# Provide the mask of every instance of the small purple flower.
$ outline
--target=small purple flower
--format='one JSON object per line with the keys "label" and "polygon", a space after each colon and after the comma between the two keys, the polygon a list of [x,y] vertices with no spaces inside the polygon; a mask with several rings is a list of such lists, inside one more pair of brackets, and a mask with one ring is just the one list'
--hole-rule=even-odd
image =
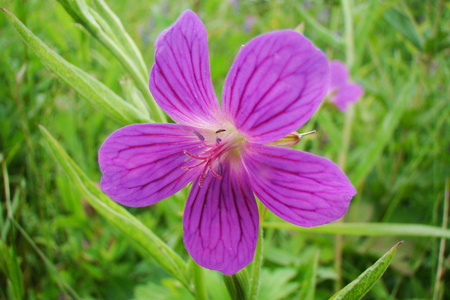
{"label": "small purple flower", "polygon": [[332,60],[329,65],[331,74],[331,78],[329,90],[329,100],[337,106],[339,110],[343,111],[347,111],[349,103],[354,103],[358,101],[360,97],[364,94],[364,89],[358,84],[354,82],[349,81],[349,72],[346,66],[343,62],[336,60]]}
{"label": "small purple flower", "polygon": [[156,42],[155,62],[150,75],[150,89],[156,101],[177,124],[134,124],[117,130],[106,139],[99,152],[99,162],[103,175],[100,186],[115,201],[128,206],[148,206],[168,197],[193,181],[183,216],[184,245],[192,257],[201,266],[228,274],[236,273],[252,261],[257,241],[259,217],[254,194],[275,214],[287,221],[300,226],[309,227],[324,224],[340,218],[346,211],[355,190],[343,172],[332,161],[307,153],[273,145],[275,141],[283,139],[305,123],[316,110],[327,91],[329,71],[326,57],[306,38],[292,30],[277,31],[258,36],[242,47],[225,81],[221,109],[211,83],[206,28],[193,12],[186,10],[174,24],[160,35]]}

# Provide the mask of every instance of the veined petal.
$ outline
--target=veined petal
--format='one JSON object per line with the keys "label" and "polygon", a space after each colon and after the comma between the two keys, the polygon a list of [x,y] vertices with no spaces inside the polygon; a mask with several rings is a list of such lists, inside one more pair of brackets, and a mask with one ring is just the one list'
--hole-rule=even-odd
{"label": "veined petal", "polygon": [[341,86],[346,84],[349,78],[349,72],[345,64],[342,62],[338,60],[333,60],[329,62],[330,72],[330,90],[332,90],[340,87]]}
{"label": "veined petal", "polygon": [[224,89],[222,106],[225,116],[250,142],[259,143],[265,143],[277,140],[298,129],[312,116],[327,93],[329,77],[328,63],[325,55],[301,34],[291,30],[283,30],[262,35],[253,39],[246,45],[242,47],[226,79]]}
{"label": "veined petal", "polygon": [[181,168],[185,165],[186,156],[183,151],[189,151],[196,154],[202,146],[201,142],[192,130],[186,126],[175,124],[136,124],[124,127],[111,134],[105,141],[99,151],[99,162],[102,173],[101,186],[102,190],[114,200],[128,206],[147,206],[155,203],[174,194],[191,181],[199,173],[195,170],[186,171]]}
{"label": "veined petal", "polygon": [[206,28],[192,11],[185,11],[176,22],[159,36],[155,43],[155,62],[151,71],[149,84],[151,92],[157,102],[166,113],[174,120],[183,124],[203,127],[205,123],[216,123],[221,114],[219,105],[211,81]]}
{"label": "veined petal", "polygon": [[347,110],[349,104],[352,103],[357,102],[364,93],[364,89],[358,84],[353,82],[349,82],[339,87],[334,94],[330,97],[330,101],[334,103],[338,108],[339,110],[343,111]]}
{"label": "veined petal", "polygon": [[344,173],[332,162],[324,158],[296,150],[264,145],[249,144],[242,153],[245,166],[250,176],[252,189],[261,202],[275,214],[287,221],[300,226],[309,227],[321,225],[338,219],[344,215],[351,199],[355,195],[356,191]]}
{"label": "veined petal", "polygon": [[258,225],[259,219],[257,205],[249,184],[247,173],[238,166],[234,166],[228,163],[224,165],[222,179],[218,179],[210,174],[206,177],[200,188],[198,179],[194,181],[187,202],[183,217],[184,237],[185,247],[196,262],[203,267],[220,271],[225,274],[234,274],[251,262],[254,256],[258,233]]}

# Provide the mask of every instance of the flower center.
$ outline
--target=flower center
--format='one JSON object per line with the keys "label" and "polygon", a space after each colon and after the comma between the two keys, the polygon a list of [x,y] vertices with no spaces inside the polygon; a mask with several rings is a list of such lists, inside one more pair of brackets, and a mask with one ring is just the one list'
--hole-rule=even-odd
{"label": "flower center", "polygon": [[239,158],[240,148],[245,139],[235,128],[232,127],[227,129],[218,129],[213,131],[209,130],[201,130],[201,132],[193,129],[193,132],[199,139],[205,147],[205,150],[199,154],[193,154],[185,150],[184,152],[187,157],[187,161],[192,160],[194,164],[182,168],[185,170],[190,170],[198,168],[202,169],[200,176],[199,185],[201,186],[206,175],[210,172],[215,177],[222,180],[223,168],[223,162],[232,159],[234,160]]}

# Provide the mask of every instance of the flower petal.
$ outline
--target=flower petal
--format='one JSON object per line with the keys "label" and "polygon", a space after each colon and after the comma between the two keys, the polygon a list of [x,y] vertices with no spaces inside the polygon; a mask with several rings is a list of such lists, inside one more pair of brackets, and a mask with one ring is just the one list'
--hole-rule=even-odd
{"label": "flower petal", "polygon": [[198,137],[186,126],[175,124],[136,124],[121,128],[110,135],[104,142],[99,151],[99,162],[102,173],[101,186],[102,190],[114,200],[128,206],[147,206],[155,203],[174,194],[191,181],[199,173],[194,170],[188,172],[182,169],[187,157],[183,151],[190,151],[195,154],[202,145]]}
{"label": "flower petal", "polygon": [[200,188],[198,179],[194,182],[187,201],[183,219],[185,247],[196,262],[203,267],[220,271],[225,274],[234,274],[251,262],[254,256],[258,233],[258,225],[259,219],[257,205],[249,184],[247,172],[229,164],[224,165],[222,180],[209,174]]}
{"label": "flower petal", "polygon": [[242,47],[226,79],[223,95],[223,110],[225,115],[250,142],[263,143],[275,141],[298,129],[313,115],[326,94],[328,88],[329,74],[328,63],[325,55],[301,34],[290,30],[283,30],[262,35],[253,39],[246,45]]}
{"label": "flower petal", "polygon": [[364,93],[364,89],[358,84],[353,82],[351,82],[341,86],[330,98],[330,101],[334,103],[337,106],[339,110],[343,111],[347,110],[349,104],[352,103],[357,102]]}
{"label": "flower petal", "polygon": [[356,191],[344,173],[332,162],[324,158],[296,150],[271,146],[253,144],[248,146],[246,150],[242,151],[244,163],[251,179],[252,189],[261,202],[275,214],[287,221],[300,226],[309,227],[321,225],[338,219],[344,215],[351,199],[355,195]]}
{"label": "flower petal", "polygon": [[149,84],[151,92],[159,105],[174,120],[183,124],[192,125],[203,127],[205,122],[214,123],[221,114],[219,105],[211,82],[206,29],[198,17],[191,11],[185,11],[176,22],[159,36],[155,43],[155,62],[151,71]]}
{"label": "flower petal", "polygon": [[338,60],[333,60],[329,62],[330,72],[330,84],[329,89],[331,90],[339,88],[341,86],[346,84],[349,78],[349,72],[345,64],[342,62]]}

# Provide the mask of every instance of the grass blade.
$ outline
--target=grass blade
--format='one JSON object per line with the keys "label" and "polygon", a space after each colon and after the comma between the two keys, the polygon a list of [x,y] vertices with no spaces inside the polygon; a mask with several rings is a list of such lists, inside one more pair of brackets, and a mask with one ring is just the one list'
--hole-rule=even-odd
{"label": "grass blade", "polygon": [[387,11],[383,15],[388,24],[394,28],[408,40],[418,49],[422,51],[424,49],[423,42],[421,37],[417,31],[413,20],[411,16],[396,8],[392,8]]}
{"label": "grass blade", "polygon": [[408,236],[417,237],[429,237],[450,239],[450,230],[435,226],[415,224],[382,223],[333,223],[311,228],[300,227],[289,223],[273,222],[265,222],[262,227],[269,228],[286,229],[304,232],[314,233],[337,234],[364,236],[395,236],[404,237]]}
{"label": "grass blade", "polygon": [[303,281],[302,287],[300,295],[298,299],[301,300],[315,299],[315,294],[317,278],[317,274],[319,259],[319,251],[316,251],[316,252],[307,272]]}
{"label": "grass blade", "polygon": [[25,298],[25,292],[23,280],[23,274],[20,268],[20,264],[15,252],[13,248],[8,246],[2,241],[0,241],[0,269],[5,275],[7,285],[7,289],[6,291],[9,299],[15,299],[19,300]]}
{"label": "grass blade", "polygon": [[374,264],[370,267],[357,278],[329,299],[331,300],[346,299],[346,300],[357,299],[361,299],[373,286],[379,280],[390,264],[393,258],[398,246],[403,242],[399,242],[398,244],[393,247]]}
{"label": "grass blade", "polygon": [[17,31],[23,40],[38,57],[43,64],[61,80],[83,97],[98,107],[104,110],[108,115],[125,124],[141,122],[149,122],[149,118],[133,106],[125,101],[102,83],[82,70],[72,65],[47,46],[37,37],[19,20],[11,13],[1,7],[7,18]]}

